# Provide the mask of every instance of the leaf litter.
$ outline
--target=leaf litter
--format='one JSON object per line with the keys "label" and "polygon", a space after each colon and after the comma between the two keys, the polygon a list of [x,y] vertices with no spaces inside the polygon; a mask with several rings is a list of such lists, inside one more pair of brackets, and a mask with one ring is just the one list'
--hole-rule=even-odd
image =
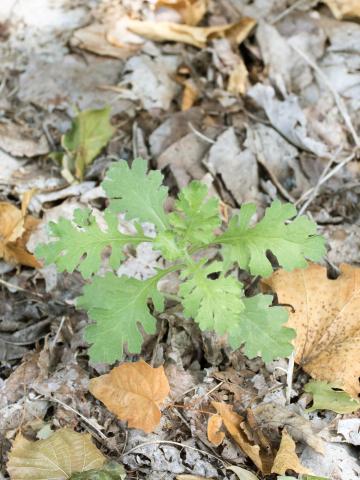
{"label": "leaf litter", "polygon": [[[1,42],[1,93],[0,188],[3,220],[1,277],[0,368],[2,465],[8,461],[8,452],[19,428],[32,441],[46,424],[55,432],[89,430],[106,457],[119,459],[118,451],[126,452],[120,461],[140,478],[246,478],[265,478],[257,468],[299,471],[297,460],[321,478],[356,479],[357,467],[352,447],[357,444],[356,399],[355,359],[342,361],[347,339],[341,333],[353,327],[352,315],[324,315],[356,276],[359,196],[355,132],[359,130],[357,107],[359,13],[351,0],[289,6],[286,2],[225,2],[182,0],[152,2],[117,0],[82,2],[40,0],[44,16],[34,15],[26,2],[18,2],[8,26],[8,38]],[[319,278],[308,290],[315,293],[318,304],[308,322],[319,330],[306,333],[300,328],[295,343],[305,348],[293,377],[291,405],[286,404],[286,363],[249,360],[240,352],[231,352],[224,339],[205,334],[183,318],[182,312],[172,311],[171,296],[178,294],[176,274],[165,286],[166,309],[160,316],[155,314],[158,328],[155,335],[145,333],[145,345],[141,354],[151,370],[164,366],[171,389],[168,401],[152,404],[157,422],[155,433],[146,435],[116,419],[118,390],[107,381],[113,370],[101,363],[89,364],[82,332],[86,327],[86,318],[72,307],[83,284],[79,277],[42,268],[31,253],[44,241],[48,219],[71,218],[76,207],[89,206],[100,227],[103,221],[104,193],[95,190],[109,164],[123,158],[131,160],[148,145],[152,165],[162,169],[172,197],[194,179],[206,182],[229,214],[250,199],[263,212],[273,198],[283,198],[311,212],[331,246],[329,258],[334,266],[347,262],[337,280],[327,279],[325,268],[317,267]],[[90,156],[70,142],[77,152],[79,184],[69,175],[62,179],[59,165],[48,157],[48,152],[61,149],[61,139],[69,135],[75,105],[81,111],[108,107],[114,133]],[[159,266],[156,250],[150,252],[140,246],[126,248],[126,275],[147,278]],[[325,441],[316,430],[319,407],[325,416],[332,410],[342,412],[336,420],[338,444]],[[290,303],[297,312],[290,311],[290,326],[300,311],[301,289],[288,296],[289,276],[285,279],[286,289],[277,291],[279,303]],[[108,402],[98,402],[88,391],[89,376],[93,383],[105,376]],[[222,428],[214,404],[230,409],[236,421]],[[39,189],[23,211],[16,206],[33,187]],[[97,478],[101,470],[76,474],[73,478]],[[110,253],[105,249],[99,261],[105,274]],[[10,18],[6,3],[0,7],[0,21]],[[289,434],[297,446],[288,441],[284,456],[280,442]],[[144,413],[134,404],[127,407],[130,415]],[[319,379],[316,389],[304,385],[315,385],[304,371]],[[127,355],[126,362],[140,360],[138,355]],[[350,352],[358,338],[351,332]],[[116,200],[124,211],[133,208]],[[27,351],[37,357],[21,359]],[[318,294],[319,285],[323,285],[324,299]],[[103,478],[114,478],[103,468]],[[246,288],[256,288],[248,278]],[[173,211],[171,200],[164,208]],[[325,457],[315,452],[325,448]]]}

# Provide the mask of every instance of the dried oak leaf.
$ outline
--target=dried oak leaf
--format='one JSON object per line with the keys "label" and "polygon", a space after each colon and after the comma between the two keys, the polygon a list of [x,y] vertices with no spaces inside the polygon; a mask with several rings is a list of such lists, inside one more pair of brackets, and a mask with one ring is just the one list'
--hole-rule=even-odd
{"label": "dried oak leaf", "polygon": [[[144,21],[129,19],[126,23],[127,29],[131,32],[154,41],[164,42],[165,41],[171,41],[184,43],[192,45],[198,48],[204,48],[210,39],[225,35],[238,45],[244,41],[255,25],[256,21],[249,17],[244,17],[235,23],[205,27],[199,27],[169,22],[160,22]],[[123,40],[119,35],[116,22],[111,30],[107,33],[107,39],[111,44],[121,46],[123,45]]]}
{"label": "dried oak leaf", "polygon": [[197,25],[201,20],[204,16],[207,11],[208,5],[208,0],[157,0],[156,5],[157,8],[162,7],[166,7],[171,8],[179,12],[184,22],[189,25]]}
{"label": "dried oak leaf", "polygon": [[170,391],[169,383],[164,371],[163,367],[154,368],[143,361],[132,363],[125,363],[112,369],[109,373],[93,379],[90,381],[89,390],[95,397],[104,403],[106,407],[120,419],[128,422],[128,426],[132,428],[137,428],[149,433],[153,431],[160,421],[161,415],[159,407],[168,395]]}
{"label": "dried oak leaf", "polygon": [[28,440],[21,434],[17,435],[14,441],[9,457],[7,467],[11,480],[46,480],[51,479],[62,480],[69,479],[74,472],[82,472],[101,467],[105,463],[105,458],[92,442],[90,434],[83,434],[75,432],[67,428],[62,428],[46,439],[33,442]]}
{"label": "dried oak leaf", "polygon": [[26,214],[27,201],[23,201],[22,210],[9,203],[5,202],[0,202],[0,259],[2,258],[7,262],[13,264],[19,264],[29,266],[38,269],[41,265],[31,253],[27,251],[26,246],[28,240],[31,234],[39,224],[39,220],[31,216]]}
{"label": "dried oak leaf", "polygon": [[292,411],[288,408],[274,403],[262,403],[252,410],[257,424],[261,426],[263,430],[271,432],[277,431],[280,428],[286,427],[288,431],[295,440],[304,442],[311,447],[317,452],[323,454],[324,452],[324,445],[322,439],[313,431],[311,423],[305,418]]}
{"label": "dried oak leaf", "polygon": [[213,401],[212,405],[220,416],[227,430],[241,449],[253,462],[264,474],[270,474],[269,467],[260,454],[260,447],[254,444],[248,437],[241,425],[245,419],[233,411],[233,406],[218,402]]}
{"label": "dried oak leaf", "polygon": [[297,333],[294,343],[295,349],[295,360],[308,373],[316,379],[329,382],[348,392],[351,396],[356,397],[360,394],[359,374],[360,354],[360,324],[359,320],[360,302],[360,268],[344,264],[340,265],[341,275],[335,280],[328,279],[326,268],[312,263],[306,270],[295,270],[289,273],[281,269],[264,281],[278,296],[279,302],[291,305],[295,311],[289,308],[289,319],[287,326],[295,329]]}
{"label": "dried oak leaf", "polygon": [[210,417],[208,421],[207,430],[207,435],[210,442],[216,446],[218,446],[221,444],[225,437],[225,433],[220,430],[222,426],[223,422],[222,418],[219,414],[215,414]]}
{"label": "dried oak leaf", "polygon": [[284,428],[282,435],[280,446],[274,461],[274,463],[270,473],[276,473],[284,476],[287,470],[292,470],[300,474],[310,474],[313,472],[302,466],[300,462],[295,450],[296,449],[296,445],[294,441]]}

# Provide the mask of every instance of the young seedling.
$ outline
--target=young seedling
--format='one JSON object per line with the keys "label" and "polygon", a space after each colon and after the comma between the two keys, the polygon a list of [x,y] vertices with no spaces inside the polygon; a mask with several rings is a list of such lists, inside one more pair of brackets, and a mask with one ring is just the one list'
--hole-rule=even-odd
{"label": "young seedling", "polygon": [[[72,272],[76,269],[91,282],[84,287],[84,293],[77,301],[77,307],[86,310],[93,323],[86,328],[86,339],[91,345],[89,352],[92,361],[110,363],[122,358],[124,343],[131,353],[140,353],[143,338],[139,328],[139,323],[148,334],[156,333],[156,318],[152,312],[162,312],[165,306],[164,295],[158,288],[159,281],[171,272],[179,271],[181,281],[179,296],[186,316],[194,319],[202,330],[211,330],[221,335],[227,334],[229,344],[234,349],[244,345],[245,354],[250,358],[261,356],[266,363],[275,358],[288,356],[292,350],[291,340],[296,336],[293,330],[284,326],[287,320],[286,308],[271,305],[273,296],[262,294],[245,297],[242,283],[232,274],[235,266],[248,271],[251,275],[268,276],[274,271],[266,253],[270,250],[285,270],[307,267],[307,260],[318,261],[324,255],[324,240],[316,234],[316,225],[303,215],[288,223],[297,214],[293,204],[283,204],[277,200],[272,203],[261,220],[255,226],[249,226],[256,209],[254,204],[244,204],[239,213],[235,214],[223,231],[219,233],[221,225],[218,200],[214,198],[208,199],[206,186],[195,180],[180,192],[173,213],[165,213],[164,204],[168,194],[167,188],[162,185],[163,177],[159,171],[147,171],[147,163],[141,159],[134,159],[131,169],[124,160],[113,164],[102,184],[110,203],[104,214],[107,230],[101,229],[90,209],[76,209],[73,222],[62,218],[58,223],[50,223],[50,231],[55,240],[38,248],[36,254],[48,264],[55,263],[59,271]],[[150,242],[166,261],[167,268],[160,270],[152,277],[144,281],[114,274],[124,259],[124,247],[128,245],[136,246],[143,242]],[[222,261],[205,259],[195,261],[194,254],[209,247],[218,245]],[[134,220],[137,234],[129,235],[119,232],[118,213],[125,213],[128,220]],[[111,246],[110,266],[112,270],[102,276],[97,274],[101,266],[103,250]],[[155,225],[156,237],[145,236],[141,222],[149,222]]]}

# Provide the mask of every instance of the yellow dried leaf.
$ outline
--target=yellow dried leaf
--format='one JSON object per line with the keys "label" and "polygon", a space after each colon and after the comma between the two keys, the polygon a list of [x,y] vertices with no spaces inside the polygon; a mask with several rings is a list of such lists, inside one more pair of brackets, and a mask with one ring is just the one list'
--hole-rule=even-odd
{"label": "yellow dried leaf", "polygon": [[207,430],[207,434],[209,441],[215,445],[215,446],[219,446],[221,444],[225,437],[225,433],[220,430],[222,426],[223,423],[222,418],[219,414],[215,414],[210,417],[208,421]]}
{"label": "yellow dried leaf", "polygon": [[310,470],[304,467],[301,464],[295,450],[296,449],[296,445],[294,441],[284,428],[282,433],[282,437],[279,449],[275,458],[271,473],[276,473],[280,475],[285,475],[287,470],[292,470],[300,474],[313,474]]}
{"label": "yellow dried leaf", "polygon": [[244,62],[240,56],[237,64],[230,73],[228,85],[227,89],[230,93],[243,95],[246,93],[248,86],[248,71]]}
{"label": "yellow dried leaf", "polygon": [[264,463],[260,455],[260,448],[258,445],[254,445],[249,439],[241,427],[241,425],[244,419],[234,411],[232,406],[218,402],[212,401],[213,406],[221,417],[226,428],[232,437],[241,449],[254,463],[264,474],[270,473],[267,467]]}
{"label": "yellow dried leaf", "polygon": [[180,13],[185,24],[192,25],[192,26],[196,25],[201,21],[205,14],[207,10],[208,6],[208,0],[157,0],[156,6],[161,7],[163,6],[174,9]]}
{"label": "yellow dried leaf", "polygon": [[125,363],[112,369],[110,373],[91,380],[89,388],[90,392],[98,399],[104,403],[106,407],[120,419],[128,422],[128,427],[141,429],[148,434],[153,431],[160,421],[161,415],[159,407],[168,395],[170,391],[169,383],[164,371],[163,367],[154,368],[143,361],[133,363]]}
{"label": "yellow dried leaf", "polygon": [[[197,27],[169,22],[156,22],[135,20],[129,19],[127,22],[127,29],[136,34],[154,41],[171,41],[189,44],[199,48],[204,48],[209,40],[221,36],[227,36],[231,38],[236,42],[241,43],[251,31],[256,22],[251,18],[246,17],[235,23],[217,26],[203,27]],[[114,45],[123,46],[123,40],[117,33],[116,23],[114,27],[109,31],[107,37],[108,41]]]}
{"label": "yellow dried leaf", "polygon": [[84,434],[78,433],[66,428],[62,428],[46,439],[33,442],[28,440],[19,433],[15,439],[9,455],[9,460],[7,464],[8,471],[12,480],[46,480],[51,479],[62,480],[70,478],[73,473],[78,472],[82,472],[101,467],[105,463],[105,458],[92,442],[90,434]]}
{"label": "yellow dried leaf", "polygon": [[36,268],[41,266],[32,254],[27,251],[26,245],[32,232],[36,229],[39,222],[40,221],[29,215],[25,215],[28,203],[33,193],[25,194],[21,210],[9,203],[5,202],[0,202],[0,258],[9,263],[14,264],[20,264]]}
{"label": "yellow dried leaf", "polygon": [[295,360],[308,373],[316,379],[329,382],[338,386],[356,398],[360,392],[359,377],[360,353],[360,324],[359,320],[360,302],[360,268],[344,264],[340,265],[341,275],[335,280],[328,279],[326,268],[319,265],[312,264],[306,270],[295,270],[291,272],[280,270],[264,281],[277,294],[280,303],[291,305],[295,310],[289,309],[289,319],[287,326],[295,329],[297,334],[294,341],[295,351]]}
{"label": "yellow dried leaf", "polygon": [[188,110],[193,106],[199,95],[199,91],[194,82],[192,79],[187,79],[184,83],[184,88],[181,107],[181,110],[184,111]]}
{"label": "yellow dried leaf", "polygon": [[322,0],[330,9],[335,18],[339,19],[348,18],[360,18],[360,0]]}

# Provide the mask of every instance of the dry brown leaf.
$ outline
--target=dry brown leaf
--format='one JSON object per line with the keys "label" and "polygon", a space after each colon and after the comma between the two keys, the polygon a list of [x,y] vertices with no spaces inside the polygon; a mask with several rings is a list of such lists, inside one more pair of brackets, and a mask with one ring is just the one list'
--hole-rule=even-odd
{"label": "dry brown leaf", "polygon": [[189,110],[193,106],[199,95],[199,91],[195,83],[192,79],[187,79],[184,83],[184,87],[182,99],[181,110],[185,111]]}
{"label": "dry brown leaf", "polygon": [[225,437],[225,433],[220,430],[222,426],[223,423],[222,418],[219,414],[215,414],[210,417],[208,421],[207,430],[207,434],[209,441],[215,445],[215,446],[219,446],[221,444]]}
{"label": "dry brown leaf", "polygon": [[260,454],[260,447],[251,443],[251,442],[241,427],[241,425],[244,419],[234,411],[232,406],[219,402],[212,401],[213,406],[221,417],[226,428],[232,437],[241,449],[253,462],[264,474],[270,473],[266,464],[265,466]]}
{"label": "dry brown leaf", "polygon": [[295,311],[289,310],[289,319],[287,326],[295,329],[297,333],[294,343],[295,347],[295,360],[308,373],[316,379],[327,381],[338,386],[356,398],[360,392],[359,377],[360,353],[360,324],[359,320],[360,302],[360,268],[344,264],[340,265],[341,275],[335,280],[328,279],[325,267],[313,264],[304,270],[296,270],[289,272],[280,269],[263,282],[268,285],[277,293],[280,303],[292,305]]}
{"label": "dry brown leaf", "polygon": [[360,0],[322,0],[330,9],[335,18],[339,19],[348,18],[360,18]]}
{"label": "dry brown leaf", "polygon": [[26,246],[28,240],[31,234],[39,224],[39,220],[29,215],[26,216],[26,210],[33,192],[25,192],[21,210],[9,203],[5,202],[0,202],[0,258],[9,263],[14,264],[21,264],[35,268],[39,268],[41,265],[32,254],[27,251]]}
{"label": "dry brown leaf", "polygon": [[207,10],[208,6],[208,0],[157,0],[156,7],[161,7],[163,6],[174,9],[180,13],[185,24],[192,25],[192,26],[196,25],[201,21],[205,14]]}
{"label": "dry brown leaf", "polygon": [[[240,43],[246,38],[256,23],[251,17],[244,17],[239,22],[225,25],[205,27],[197,27],[169,22],[158,22],[144,21],[128,19],[127,24],[127,29],[136,34],[147,38],[154,41],[171,41],[189,44],[199,48],[204,48],[210,39],[221,36],[228,36],[235,42]],[[115,23],[114,28],[109,31],[107,37],[108,41],[114,45],[123,46],[123,38],[117,34],[117,28]]]}
{"label": "dry brown leaf", "polygon": [[103,375],[90,381],[89,389],[92,394],[104,403],[106,407],[120,419],[128,422],[128,427],[141,429],[148,434],[153,431],[160,421],[161,415],[159,407],[168,395],[170,391],[169,383],[164,371],[163,367],[154,368],[143,361],[133,363],[125,363],[112,369],[109,374]]}
{"label": "dry brown leaf", "polygon": [[248,71],[244,62],[240,56],[239,58],[238,64],[234,67],[229,76],[229,80],[227,89],[230,93],[244,95],[246,92],[249,84],[248,79]]}
{"label": "dry brown leaf", "polygon": [[11,480],[46,480],[51,479],[64,480],[70,478],[73,472],[82,472],[101,467],[105,463],[105,458],[92,442],[90,434],[84,434],[78,433],[66,428],[59,430],[46,439],[33,442],[26,439],[23,435],[19,434],[15,439],[10,453],[7,467]]}
{"label": "dry brown leaf", "polygon": [[313,474],[310,470],[304,467],[301,464],[298,457],[296,453],[296,445],[294,441],[284,428],[282,435],[280,446],[276,456],[274,462],[271,473],[276,473],[280,475],[285,475],[287,470],[292,470],[299,474]]}
{"label": "dry brown leaf", "polygon": [[133,55],[136,54],[140,47],[139,45],[132,45],[124,43],[121,47],[112,45],[107,41],[106,36],[107,31],[105,25],[95,23],[79,29],[74,32],[72,37],[70,40],[71,47],[80,48],[99,55],[112,57],[122,59],[124,60]]}

